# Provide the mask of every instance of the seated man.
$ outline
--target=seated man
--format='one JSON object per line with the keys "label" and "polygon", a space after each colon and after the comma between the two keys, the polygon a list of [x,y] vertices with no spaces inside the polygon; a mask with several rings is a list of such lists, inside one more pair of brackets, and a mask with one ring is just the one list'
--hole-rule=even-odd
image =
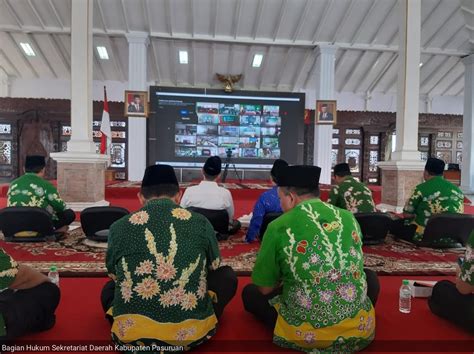
{"label": "seated man", "polygon": [[260,230],[264,217],[268,213],[282,212],[276,184],[277,182],[277,176],[281,169],[287,167],[289,163],[278,158],[274,163],[270,173],[272,182],[275,186],[268,191],[264,192],[259,198],[254,207],[249,227],[246,236],[246,241],[249,242],[256,240],[259,235]]}
{"label": "seated man", "polygon": [[330,192],[329,197],[327,202],[340,208],[348,210],[353,213],[366,213],[375,212],[375,206],[370,189],[363,183],[358,181],[352,176],[349,165],[346,163],[341,163],[334,166],[334,178],[337,185]]}
{"label": "seated man", "polygon": [[232,268],[225,266],[219,268],[220,260],[219,250],[212,226],[205,217],[182,208],[177,204],[180,196],[178,182],[172,167],[168,165],[154,165],[146,169],[139,195],[143,208],[113,224],[110,230],[106,260],[107,271],[113,280],[106,284],[102,292],[102,305],[109,319],[113,319],[112,338],[116,344],[137,346],[164,345],[177,345],[188,349],[205,341],[215,334],[218,318],[222,315],[224,308],[235,294],[237,286],[237,278]]}
{"label": "seated man", "polygon": [[204,178],[199,185],[190,187],[186,189],[181,200],[181,207],[185,208],[194,207],[212,210],[226,210],[228,214],[230,223],[229,234],[232,234],[236,232],[240,229],[240,222],[233,220],[234,214],[234,204],[230,191],[218,185],[216,181],[217,181],[221,173],[222,167],[222,162],[219,156],[212,156],[207,159],[203,167],[202,173]]}
{"label": "seated man", "polygon": [[47,330],[53,327],[55,323],[55,311],[59,303],[60,297],[60,291],[58,287],[49,281],[48,277],[33,269],[24,265],[20,265],[1,249],[0,251],[0,342],[8,341],[26,334],[34,332]]}
{"label": "seated man", "polygon": [[45,209],[51,214],[54,227],[57,232],[67,232],[69,226],[75,219],[75,213],[70,209],[66,209],[66,205],[60,197],[56,188],[50,183],[44,179],[46,162],[44,156],[27,156],[25,162],[25,174],[11,182],[7,196],[8,197],[7,204],[8,207],[37,207]]}
{"label": "seated man", "polygon": [[362,242],[359,225],[351,213],[323,202],[319,198],[319,180],[321,169],[315,166],[293,166],[285,168],[278,178],[278,192],[284,214],[269,225],[262,242],[252,274],[253,283],[244,288],[242,296],[245,309],[252,313],[269,327],[274,329],[274,342],[280,346],[306,351],[320,349],[326,352],[350,352],[363,349],[373,340],[375,333],[375,311],[373,305],[376,301],[379,289],[378,280],[374,272],[368,271],[364,272],[363,265]]}
{"label": "seated man", "polygon": [[[392,224],[390,232],[397,237],[410,242],[419,242],[423,240],[424,231],[429,219],[433,215],[443,213],[463,213],[464,209],[464,196],[461,190],[456,186],[444,179],[443,174],[445,164],[442,160],[435,158],[429,158],[426,163],[423,177],[425,181],[417,186],[404,208],[403,219],[395,220]],[[433,241],[433,247],[440,246],[447,246],[455,241],[448,238],[443,240]]]}
{"label": "seated man", "polygon": [[460,262],[460,271],[457,276],[455,284],[446,280],[439,282],[434,286],[432,296],[429,300],[429,306],[432,312],[439,316],[444,318],[460,326],[474,334],[474,230],[470,236],[467,243],[465,257]]}

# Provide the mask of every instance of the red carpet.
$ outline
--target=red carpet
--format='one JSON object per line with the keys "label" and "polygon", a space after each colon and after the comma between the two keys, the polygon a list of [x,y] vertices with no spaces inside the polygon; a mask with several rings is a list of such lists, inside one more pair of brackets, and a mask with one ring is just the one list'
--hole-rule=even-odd
{"label": "red carpet", "polygon": [[[377,318],[376,341],[364,352],[474,352],[473,337],[449,323],[431,314],[428,308],[426,299],[413,299],[411,314],[401,314],[398,310],[398,289],[401,283],[402,277],[380,277],[381,291],[376,308]],[[46,332],[28,336],[16,342],[49,346],[61,344],[105,345],[110,343],[109,327],[103,315],[99,298],[101,289],[107,278],[61,278],[62,299],[57,314],[57,323],[54,328]],[[244,311],[240,296],[242,289],[249,281],[249,277],[239,277],[239,287],[236,296],[227,308],[220,322],[217,334],[211,341],[198,348],[195,352],[284,352],[271,343],[271,331],[267,330],[249,314]],[[413,279],[439,280],[444,278],[436,277],[413,277]]]}

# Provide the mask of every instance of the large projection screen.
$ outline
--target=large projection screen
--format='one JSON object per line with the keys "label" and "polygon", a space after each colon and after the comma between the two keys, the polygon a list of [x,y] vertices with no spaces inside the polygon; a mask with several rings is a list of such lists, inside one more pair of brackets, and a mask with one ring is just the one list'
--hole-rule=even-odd
{"label": "large projection screen", "polygon": [[299,93],[237,91],[229,94],[217,89],[189,89],[151,86],[150,91],[150,112],[148,126],[148,164],[167,163],[180,167],[200,167],[208,156],[219,155],[224,159],[231,153],[233,163],[242,168],[269,168],[276,158],[282,158],[293,164],[302,163],[303,159],[304,110],[305,106],[304,94]]}

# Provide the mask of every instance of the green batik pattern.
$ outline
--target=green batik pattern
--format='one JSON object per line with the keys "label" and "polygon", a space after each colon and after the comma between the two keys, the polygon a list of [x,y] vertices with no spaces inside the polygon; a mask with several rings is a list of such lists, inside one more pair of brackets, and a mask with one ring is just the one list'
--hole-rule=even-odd
{"label": "green batik pattern", "polygon": [[280,314],[288,324],[298,326],[305,322],[310,324],[315,328],[321,328],[331,326],[356,315],[362,308],[369,312],[372,306],[366,294],[366,281],[363,266],[362,245],[359,226],[354,218],[345,211],[328,204],[305,203],[300,204],[295,212],[300,223],[307,223],[312,226],[308,233],[308,239],[297,241],[295,237],[295,232],[290,222],[286,231],[288,242],[283,249],[287,266],[296,282],[288,287],[283,295],[272,299],[271,304],[281,303]]}
{"label": "green batik pattern", "polygon": [[461,268],[460,279],[465,282],[469,284],[474,286],[474,232],[472,232],[470,236],[466,245],[466,250],[464,262]]}
{"label": "green batik pattern", "polygon": [[347,210],[353,213],[374,212],[375,210],[375,206],[370,189],[365,185],[352,177],[346,177],[342,183],[332,189],[329,194],[328,203]]}
{"label": "green batik pattern", "polygon": [[9,287],[13,282],[15,278],[18,271],[18,266],[17,262],[2,249],[0,249],[0,290],[3,290]]}

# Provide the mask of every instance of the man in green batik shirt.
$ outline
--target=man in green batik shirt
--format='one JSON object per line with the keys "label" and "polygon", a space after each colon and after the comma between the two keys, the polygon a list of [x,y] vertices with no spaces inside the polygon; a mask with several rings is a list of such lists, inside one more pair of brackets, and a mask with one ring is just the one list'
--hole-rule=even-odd
{"label": "man in green batik shirt", "polygon": [[235,294],[237,286],[237,278],[233,270],[228,266],[220,267],[220,254],[213,227],[204,216],[179,207],[180,194],[178,182],[172,167],[167,165],[155,165],[147,168],[143,179],[139,198],[143,208],[113,224],[110,230],[106,260],[107,271],[113,280],[106,284],[102,293],[102,305],[112,323],[112,338],[116,344],[148,347],[154,344],[161,346],[176,346],[188,349],[205,341],[215,334],[218,318],[222,315],[224,308]]}
{"label": "man in green batik shirt", "polygon": [[348,210],[353,213],[368,213],[375,212],[375,206],[370,189],[364,184],[356,180],[351,174],[350,168],[347,163],[341,163],[334,166],[334,177],[337,185],[330,192],[329,197],[327,202],[340,208]]}
{"label": "man in green batik shirt", "polygon": [[[426,163],[423,177],[425,181],[417,186],[404,207],[404,219],[394,221],[391,227],[391,233],[397,237],[412,242],[419,242],[423,241],[424,245],[432,241],[424,239],[424,231],[430,217],[437,214],[444,213],[464,213],[464,196],[462,191],[443,177],[445,165],[444,161],[436,158],[429,158]],[[441,240],[435,240],[431,243],[432,247],[443,246],[448,246],[455,243],[451,238],[448,237]]]}
{"label": "man in green batik shirt", "polygon": [[460,268],[455,283],[445,280],[439,282],[434,286],[432,296],[429,301],[429,305],[432,312],[460,326],[473,333],[474,333],[474,230],[470,236],[466,245],[465,257],[460,259],[459,264]]}
{"label": "man in green batik shirt", "polygon": [[25,162],[25,174],[11,182],[7,196],[8,197],[7,204],[8,207],[37,207],[47,210],[51,215],[54,227],[57,232],[66,232],[69,226],[75,219],[75,213],[70,209],[66,209],[66,205],[60,197],[56,188],[49,182],[44,179],[46,162],[44,156],[27,156]]}
{"label": "man in green batik shirt", "polygon": [[274,342],[281,346],[306,351],[350,352],[360,350],[369,345],[375,334],[375,311],[373,306],[377,298],[379,286],[375,273],[363,270],[362,237],[358,223],[352,213],[323,202],[319,198],[319,180],[321,169],[315,166],[291,166],[284,168],[278,178],[279,195],[284,214],[269,225],[264,237],[252,274],[252,284],[245,287],[242,296],[245,308],[274,331]]}

